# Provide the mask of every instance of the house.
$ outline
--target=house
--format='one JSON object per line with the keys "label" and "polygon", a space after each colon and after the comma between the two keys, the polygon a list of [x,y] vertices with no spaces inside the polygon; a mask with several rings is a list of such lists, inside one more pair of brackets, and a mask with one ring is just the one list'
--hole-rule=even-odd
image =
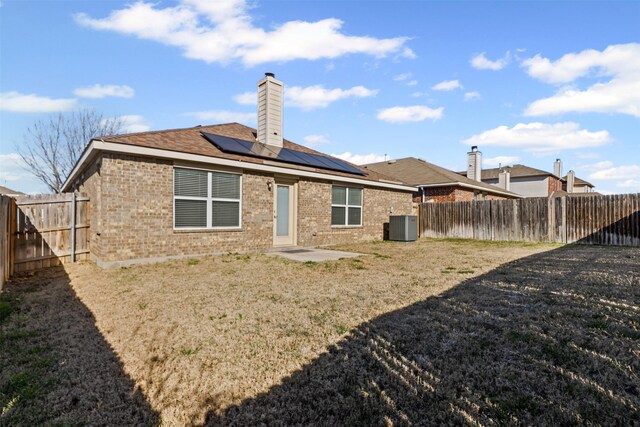
{"label": "house", "polygon": [[442,202],[484,200],[495,200],[519,198],[522,197],[506,189],[470,179],[455,172],[439,166],[414,157],[401,158],[403,159],[392,160],[365,165],[366,169],[387,175],[416,187],[418,191],[414,193],[414,202]]}
{"label": "house", "polygon": [[[519,164],[489,169],[481,169],[481,153],[475,145],[468,154],[468,167],[466,171],[456,172],[459,174],[488,184],[506,188],[513,192],[526,197],[550,197],[556,192],[564,190],[569,193],[574,193],[572,185],[567,186],[568,178],[562,178],[562,163],[559,158],[554,162],[553,173]],[[574,183],[578,182],[574,172],[570,171],[567,176],[574,178]],[[591,185],[585,181],[579,179],[579,182]],[[580,184],[581,189],[586,184]]]}
{"label": "house", "polygon": [[24,193],[10,189],[10,188],[2,186],[0,186],[0,195],[14,196],[19,195],[24,195]]}
{"label": "house", "polygon": [[63,186],[63,191],[82,191],[91,197],[91,256],[99,266],[107,267],[175,258],[239,251],[265,250],[274,247],[313,246],[382,239],[384,225],[391,215],[411,214],[413,209],[412,196],[416,188],[378,173],[323,154],[282,138],[282,104],[283,84],[268,72],[258,84],[258,125],[255,129],[236,123],[109,136],[92,139]]}
{"label": "house", "polygon": [[[569,194],[586,193],[594,193],[595,186],[591,183],[577,177],[575,175],[571,170],[563,179],[563,190]],[[572,186],[569,179],[573,179],[573,184]]]}

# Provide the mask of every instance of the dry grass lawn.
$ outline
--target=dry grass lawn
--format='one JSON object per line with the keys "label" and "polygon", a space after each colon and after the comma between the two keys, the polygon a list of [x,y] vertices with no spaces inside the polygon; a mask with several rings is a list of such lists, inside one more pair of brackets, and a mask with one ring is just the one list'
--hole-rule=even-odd
{"label": "dry grass lawn", "polygon": [[640,424],[640,249],[432,240],[408,244],[385,242],[341,246],[337,249],[366,253],[363,257],[323,263],[301,263],[259,254],[211,257],[103,271],[88,262],[10,282],[0,307],[0,405],[0,424],[68,423],[117,425],[324,424],[372,425],[447,424]]}

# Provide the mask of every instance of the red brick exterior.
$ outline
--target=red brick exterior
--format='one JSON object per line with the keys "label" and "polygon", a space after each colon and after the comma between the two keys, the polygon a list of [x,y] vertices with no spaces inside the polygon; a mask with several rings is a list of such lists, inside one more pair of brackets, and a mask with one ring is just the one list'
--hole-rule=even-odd
{"label": "red brick exterior", "polygon": [[[474,201],[474,190],[456,186],[445,186],[439,187],[424,188],[424,198],[425,202],[447,202],[470,201]],[[509,198],[507,197],[485,193],[478,191],[477,200],[504,200]],[[413,199],[415,203],[420,203],[422,200],[422,191],[413,194]]]}
{"label": "red brick exterior", "polygon": [[559,179],[553,176],[550,176],[548,180],[548,196],[550,196],[556,191],[562,191],[563,189],[563,182]]}
{"label": "red brick exterior", "polygon": [[[199,230],[195,231],[177,230],[173,229],[173,162],[168,160],[113,154],[102,154],[97,157],[79,178],[74,189],[88,194],[91,198],[90,224],[92,257],[99,265],[114,266],[138,262],[230,252],[268,249],[273,246],[273,192],[268,189],[267,182],[275,180],[273,174],[243,170],[234,170],[242,173],[242,227],[238,230]],[[363,225],[358,227],[331,227],[331,181],[291,177],[294,181],[297,194],[297,245],[313,246],[382,239],[384,225],[392,211],[395,215],[412,214],[413,207],[411,193],[365,186],[363,193]],[[202,168],[215,170],[215,166]]]}

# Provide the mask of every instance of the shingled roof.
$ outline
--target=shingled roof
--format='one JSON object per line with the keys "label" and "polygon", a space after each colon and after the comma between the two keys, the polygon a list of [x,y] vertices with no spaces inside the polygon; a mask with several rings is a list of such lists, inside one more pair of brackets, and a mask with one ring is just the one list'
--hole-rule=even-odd
{"label": "shingled roof", "polygon": [[[594,188],[595,186],[589,182],[586,181],[577,177],[574,177],[574,185],[587,186]],[[567,176],[566,175],[562,178],[565,182],[567,180]]]}
{"label": "shingled roof", "polygon": [[[537,176],[555,176],[554,174],[546,171],[519,164],[516,164],[511,166],[507,166],[500,168],[482,169],[481,174],[483,179],[497,179],[500,172],[504,170],[509,170],[511,178]],[[457,172],[461,175],[466,176],[467,171]]]}
{"label": "shingled roof", "polygon": [[[315,172],[338,177],[355,178],[373,182],[406,185],[406,183],[378,172],[366,169],[360,166],[347,163],[362,171],[365,175],[356,175],[338,171],[306,166],[302,166],[263,158],[231,153],[222,151],[204,137],[201,133],[207,133],[229,137],[252,142],[256,142],[256,130],[238,123],[229,123],[217,125],[199,126],[187,128],[105,136],[93,139],[91,142],[114,144],[175,152],[243,162],[243,164],[257,164],[281,167],[294,170]],[[282,147],[293,150],[330,157],[332,157],[285,139]],[[81,157],[64,187],[66,187],[73,178],[82,168],[81,164],[85,159],[86,152],[92,148],[90,144]]]}
{"label": "shingled roof", "polygon": [[414,157],[405,158],[369,164],[365,165],[368,170],[377,172],[391,176],[397,179],[417,187],[424,186],[455,185],[464,187],[480,189],[489,193],[518,198],[523,197],[517,194],[492,185],[470,179],[455,172],[439,166]]}

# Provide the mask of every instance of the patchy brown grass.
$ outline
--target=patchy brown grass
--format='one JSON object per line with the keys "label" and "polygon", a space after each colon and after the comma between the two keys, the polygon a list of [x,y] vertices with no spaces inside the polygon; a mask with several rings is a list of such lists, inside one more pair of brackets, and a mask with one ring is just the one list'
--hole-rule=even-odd
{"label": "patchy brown grass", "polygon": [[[405,424],[410,422],[487,424],[620,423],[639,422],[639,373],[640,253],[637,249],[557,246],[462,241],[422,240],[414,244],[382,242],[338,247],[369,254],[363,257],[324,263],[301,263],[263,255],[229,255],[103,271],[90,264],[71,266],[64,278],[52,278],[38,289],[65,289],[86,319],[81,333],[72,333],[24,316],[25,327],[64,336],[71,347],[95,346],[110,367],[94,382],[89,371],[97,369],[88,356],[73,358],[75,381],[62,389],[54,383],[41,391],[45,402],[53,392],[65,403],[64,392],[75,395],[104,387],[108,371],[117,381],[109,386],[124,393],[122,398],[108,401],[112,408],[127,408],[144,422],[179,425],[204,423],[250,425],[278,421],[285,424]],[[42,296],[15,282],[7,289],[34,313],[45,304]],[[87,408],[80,410],[61,420],[85,422]],[[46,291],[46,303],[56,307],[56,290]],[[34,399],[24,410],[40,410],[42,400]],[[15,312],[4,321],[15,327]],[[139,390],[146,400],[139,402],[133,390]],[[8,417],[21,415],[19,404]],[[53,400],[47,407],[62,411]]]}

